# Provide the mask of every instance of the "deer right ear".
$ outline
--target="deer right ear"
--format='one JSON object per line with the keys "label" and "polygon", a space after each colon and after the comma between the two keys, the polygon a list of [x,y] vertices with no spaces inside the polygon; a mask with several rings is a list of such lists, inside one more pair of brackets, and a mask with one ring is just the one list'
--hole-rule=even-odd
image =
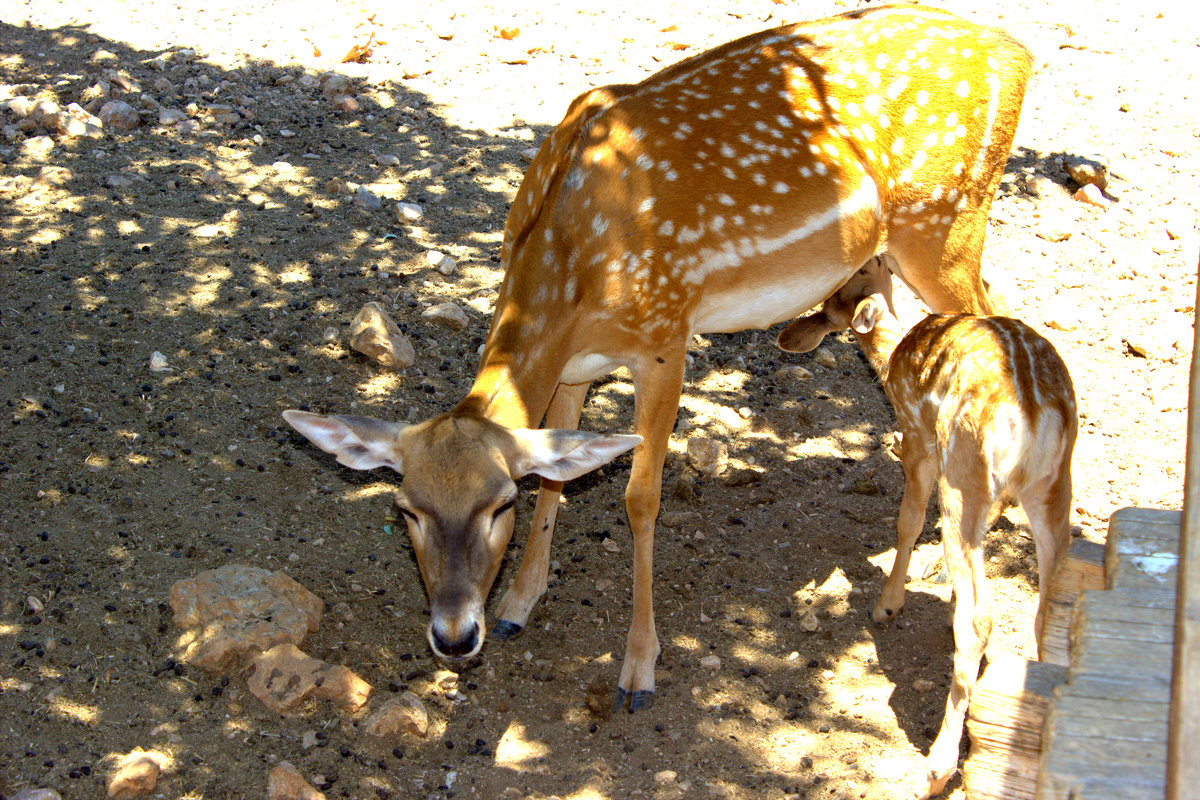
{"label": "deer right ear", "polygon": [[368,470],[385,466],[402,473],[402,459],[397,445],[400,434],[408,425],[401,423],[392,423],[368,417],[318,414],[288,409],[282,414],[286,422],[320,449],[336,456],[339,463],[356,470]]}
{"label": "deer right ear", "polygon": [[886,298],[881,294],[873,294],[860,301],[855,308],[851,323],[851,329],[857,333],[864,334],[871,332],[883,315]]}
{"label": "deer right ear", "polygon": [[794,320],[777,335],[776,345],[782,350],[790,352],[808,352],[814,350],[819,346],[826,335],[839,329],[832,324],[823,310],[815,314]]}

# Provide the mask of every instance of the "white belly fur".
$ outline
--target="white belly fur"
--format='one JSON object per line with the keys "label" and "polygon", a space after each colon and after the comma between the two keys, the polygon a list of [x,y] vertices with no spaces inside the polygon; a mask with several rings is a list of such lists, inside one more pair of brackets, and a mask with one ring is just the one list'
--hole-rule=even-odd
{"label": "white belly fur", "polygon": [[693,333],[727,333],[751,328],[762,329],[782,321],[794,318],[818,305],[842,285],[853,273],[857,266],[829,265],[810,270],[808,280],[798,281],[795,271],[780,270],[780,283],[772,285],[736,286],[722,293],[707,292],[697,307],[692,326]]}
{"label": "white belly fur", "polygon": [[559,381],[568,384],[578,384],[592,381],[608,374],[624,364],[624,363],[602,353],[588,353],[574,355],[564,367],[560,375]]}

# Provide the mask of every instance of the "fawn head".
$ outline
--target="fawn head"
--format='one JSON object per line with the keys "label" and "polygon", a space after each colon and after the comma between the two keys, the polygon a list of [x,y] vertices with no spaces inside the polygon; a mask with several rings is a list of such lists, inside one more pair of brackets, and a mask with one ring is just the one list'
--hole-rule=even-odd
{"label": "fawn head", "polygon": [[867,262],[825,302],[817,313],[794,320],[777,337],[777,347],[788,352],[808,352],[817,348],[827,334],[842,330],[850,329],[859,334],[869,334],[886,313],[894,316],[891,275],[885,263],[886,256],[876,256]]}

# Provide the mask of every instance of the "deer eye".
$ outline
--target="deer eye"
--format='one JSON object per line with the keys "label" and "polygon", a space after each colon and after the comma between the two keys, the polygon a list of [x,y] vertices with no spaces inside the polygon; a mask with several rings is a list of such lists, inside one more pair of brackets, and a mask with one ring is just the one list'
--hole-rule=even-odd
{"label": "deer eye", "polygon": [[517,498],[513,497],[496,509],[493,514],[493,521],[497,520],[505,513],[514,508],[514,506]]}

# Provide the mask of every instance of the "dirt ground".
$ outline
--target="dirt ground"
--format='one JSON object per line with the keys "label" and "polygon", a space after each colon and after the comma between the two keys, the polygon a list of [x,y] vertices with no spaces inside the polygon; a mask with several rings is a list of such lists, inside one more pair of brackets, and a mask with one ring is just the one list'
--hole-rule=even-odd
{"label": "dirt ground", "polygon": [[[622,501],[628,458],[568,486],[553,551],[554,583],[520,638],[486,644],[482,660],[446,687],[424,639],[425,599],[406,537],[388,518],[392,476],[345,471],[285,427],[278,412],[291,406],[417,420],[449,408],[469,387],[496,293],[500,234],[525,158],[584,88],[633,80],[739,34],[857,6],[855,2],[563,3],[546,12],[482,0],[436,3],[8,2],[0,8],[0,99],[20,95],[85,105],[107,86],[147,113],[135,131],[96,138],[43,135],[1,111],[0,228],[0,503],[0,795],[49,786],[66,798],[100,798],[114,757],[141,746],[168,756],[155,798],[264,797],[268,770],[287,759],[330,798],[731,798],[896,798],[939,724],[951,667],[947,587],[914,578],[904,616],[890,628],[868,620],[888,567],[903,476],[884,446],[895,420],[868,366],[845,335],[827,344],[833,361],[776,351],[771,330],[697,339],[665,479],[664,512],[696,512],[687,526],[660,529],[655,561],[658,629],[664,648],[653,709],[609,717],[589,711],[585,699],[615,686],[629,618],[629,536]],[[941,4],[971,19],[1005,26],[1034,50],[1038,64],[988,237],[984,272],[1015,312],[1052,340],[1072,370],[1082,418],[1074,470],[1077,535],[1102,541],[1108,516],[1123,505],[1181,508],[1187,373],[1196,290],[1195,194],[1200,146],[1197,13],[1180,3],[1000,1]],[[179,662],[167,594],[174,581],[234,562],[284,570],[324,599],[327,611],[304,651],[355,670],[383,696],[408,688],[424,700],[433,720],[428,738],[379,742],[359,732],[363,717],[315,702],[288,719],[267,711],[236,676],[216,679]],[[989,651],[1031,656],[1035,571],[1023,516],[1008,511],[987,546],[997,620]],[[416,347],[416,366],[390,373],[346,348],[348,321],[367,300],[384,303]],[[1108,159],[1112,204],[1102,208],[1072,199],[1062,156],[1096,154]],[[628,382],[620,375],[596,385],[581,426],[594,430],[629,429]],[[741,480],[701,477],[686,464],[685,439],[700,433],[725,442]],[[456,332],[421,317],[427,306],[458,301],[470,323]],[[536,486],[527,481],[503,587],[514,570]],[[376,211],[327,190],[335,178],[385,199]],[[937,512],[931,508],[915,569],[937,556]],[[353,103],[325,96],[327,71],[353,80]],[[447,252],[459,266],[449,278],[428,265],[426,250]],[[158,106],[180,110],[195,123],[159,125]],[[400,221],[396,201],[421,205],[420,220]],[[339,63],[354,44],[372,49],[365,63]]]}

